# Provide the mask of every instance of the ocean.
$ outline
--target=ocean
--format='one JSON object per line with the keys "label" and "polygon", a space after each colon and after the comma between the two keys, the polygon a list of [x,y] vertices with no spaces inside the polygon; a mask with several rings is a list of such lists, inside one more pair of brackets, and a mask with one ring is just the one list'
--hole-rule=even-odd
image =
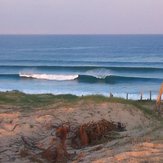
{"label": "ocean", "polygon": [[144,99],[148,99],[150,90],[152,93],[152,98],[155,99],[158,93],[160,85],[163,81],[163,35],[0,35],[0,91],[5,91],[18,90],[26,93],[37,94],[41,93],[64,94],[86,95],[99,94],[109,96],[111,92],[113,96],[126,98],[126,94],[128,93],[129,99],[139,99],[142,92]]}

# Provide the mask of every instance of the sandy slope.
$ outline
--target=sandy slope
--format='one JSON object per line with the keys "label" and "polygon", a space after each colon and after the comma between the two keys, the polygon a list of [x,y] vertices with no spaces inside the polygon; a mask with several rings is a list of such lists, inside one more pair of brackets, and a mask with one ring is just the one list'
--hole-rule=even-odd
{"label": "sandy slope", "polygon": [[[90,146],[82,149],[77,150],[73,149],[68,146],[68,153],[76,152],[78,156],[76,160],[69,162],[92,162],[97,163],[120,162],[150,162],[163,162],[163,128],[160,127],[158,122],[153,120],[146,116],[138,109],[131,105],[126,104],[114,103],[105,103],[97,104],[90,102],[85,103],[84,101],[80,101],[78,104],[72,107],[68,106],[60,107],[53,109],[53,106],[47,108],[43,110],[39,108],[34,111],[30,112],[21,112],[17,109],[8,108],[4,106],[0,106],[0,162],[4,163],[9,162],[13,162],[20,163],[32,162],[26,157],[20,157],[20,150],[23,146],[21,138],[22,135],[29,138],[33,141],[34,140],[43,148],[47,148],[52,141],[54,141],[54,137],[50,134],[56,131],[52,129],[52,125],[61,123],[63,121],[69,121],[73,126],[84,123],[91,121],[97,121],[104,118],[109,121],[121,122],[126,124],[127,131],[121,133],[120,139],[110,141],[105,143],[94,146]],[[156,130],[156,126],[158,129]]]}

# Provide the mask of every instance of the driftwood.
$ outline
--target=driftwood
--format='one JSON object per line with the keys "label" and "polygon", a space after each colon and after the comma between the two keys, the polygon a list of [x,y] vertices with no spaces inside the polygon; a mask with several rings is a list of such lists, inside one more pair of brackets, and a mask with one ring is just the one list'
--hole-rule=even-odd
{"label": "driftwood", "polygon": [[32,141],[27,138],[26,138],[23,136],[21,136],[21,138],[25,147],[28,149],[34,150],[38,149],[36,150],[44,150],[40,148],[35,144],[36,143]]}
{"label": "driftwood", "polygon": [[49,148],[45,150],[41,153],[42,157],[48,160],[48,161],[55,162],[67,162],[68,159],[70,159],[70,155],[68,154],[66,144],[65,144],[68,132],[69,132],[69,127],[70,129],[69,125],[62,124],[61,126],[56,129],[56,134],[57,140],[55,146],[54,144],[49,147]]}
{"label": "driftwood", "polygon": [[67,151],[66,141],[67,139],[68,133],[72,133],[71,142],[71,146],[74,148],[79,148],[90,145],[94,144],[101,140],[106,136],[108,141],[108,139],[107,135],[111,133],[113,131],[122,131],[126,128],[125,127],[121,122],[116,123],[110,122],[104,119],[99,121],[95,122],[92,121],[78,126],[74,128],[72,128],[73,126],[68,123],[63,123],[57,127],[56,127],[54,136],[55,141],[52,141],[49,147],[45,149],[39,147],[37,142],[35,142],[29,139],[22,136],[21,138],[23,142],[25,148],[21,151],[20,150],[20,155],[25,157],[28,156],[33,159],[34,158],[38,160],[42,159],[46,159],[48,162],[55,163],[60,162],[65,163],[69,160],[70,160],[76,156],[76,153],[70,155]]}
{"label": "driftwood", "polygon": [[124,131],[125,129],[125,125],[119,122],[117,123],[110,122],[104,119],[97,122],[92,122],[86,123],[78,127],[77,128],[75,132],[73,137],[72,138],[72,147],[75,148],[80,148],[86,146],[90,144],[94,144],[96,143],[109,134],[110,132],[115,131]]}
{"label": "driftwood", "polygon": [[[56,142],[54,142],[46,149],[39,148],[36,144],[38,143],[31,142],[29,139],[22,136],[21,137],[22,140],[25,147],[24,149],[20,151],[20,153],[22,156],[26,156],[28,155],[32,156],[32,159],[34,156],[39,159],[38,156],[39,155],[43,158],[50,162],[54,163],[59,162],[63,162],[61,163],[67,162],[68,159],[70,159],[70,155],[68,154],[66,144],[65,144],[67,137],[67,135],[69,131],[69,125],[64,123],[56,128],[55,136],[56,138]],[[41,151],[39,154],[35,152],[36,150],[38,151],[42,150]]]}

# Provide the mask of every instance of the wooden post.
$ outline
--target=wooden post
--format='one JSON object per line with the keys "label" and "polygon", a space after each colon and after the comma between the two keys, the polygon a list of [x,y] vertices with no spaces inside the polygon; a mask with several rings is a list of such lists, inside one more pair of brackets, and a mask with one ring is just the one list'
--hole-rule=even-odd
{"label": "wooden post", "polygon": [[152,99],[152,91],[150,91],[150,102]]}
{"label": "wooden post", "polygon": [[126,95],[126,99],[128,100],[128,92]]}
{"label": "wooden post", "polygon": [[141,101],[143,98],[143,93],[141,93],[140,98]]}

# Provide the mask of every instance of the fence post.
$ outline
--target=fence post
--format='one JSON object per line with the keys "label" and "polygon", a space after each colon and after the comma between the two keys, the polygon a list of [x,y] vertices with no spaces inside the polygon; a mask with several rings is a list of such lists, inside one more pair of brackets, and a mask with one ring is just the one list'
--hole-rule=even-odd
{"label": "fence post", "polygon": [[128,100],[128,92],[126,95],[126,99]]}
{"label": "fence post", "polygon": [[141,93],[140,96],[140,100],[144,99],[143,98],[143,93]]}
{"label": "fence post", "polygon": [[150,102],[152,99],[152,91],[150,91]]}
{"label": "fence post", "polygon": [[113,95],[110,91],[110,98],[114,97],[113,96]]}

